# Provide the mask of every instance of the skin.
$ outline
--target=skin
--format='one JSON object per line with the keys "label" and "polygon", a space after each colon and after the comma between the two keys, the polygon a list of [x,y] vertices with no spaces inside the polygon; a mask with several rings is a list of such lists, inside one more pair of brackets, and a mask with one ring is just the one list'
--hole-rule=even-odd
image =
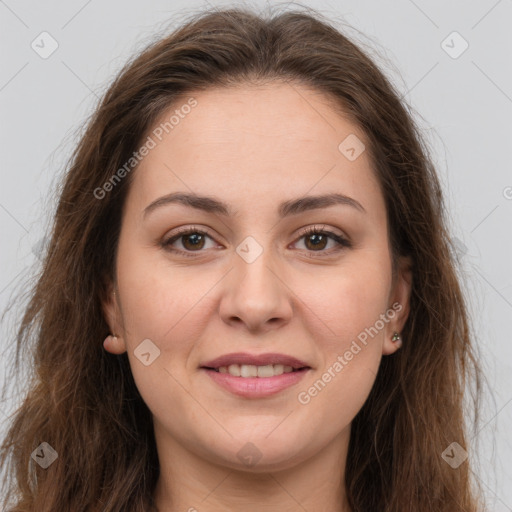
{"label": "skin", "polygon": [[[127,351],[136,384],[153,416],[161,473],[155,495],[160,512],[244,510],[248,512],[307,510],[311,512],[349,511],[343,480],[351,423],[370,393],[381,359],[400,348],[391,338],[402,329],[408,315],[411,275],[408,260],[400,260],[397,277],[393,279],[384,199],[366,151],[350,162],[337,147],[350,133],[365,141],[364,132],[334,111],[326,96],[300,85],[274,82],[264,85],[247,85],[198,92],[185,97],[161,117],[164,121],[192,95],[198,104],[153,148],[136,169],[124,209],[117,259],[116,281],[103,310],[116,339],[108,337],[103,347],[114,355]],[[255,399],[236,396],[218,386],[199,366],[210,359],[232,352],[275,352],[296,356],[312,368],[298,384],[270,397]],[[364,330],[374,324],[397,301],[402,307],[379,331],[307,405],[298,402],[298,393],[311,387]],[[201,211],[178,203],[162,206],[144,217],[143,210],[161,196],[179,191],[211,196],[226,203],[237,213],[231,217]],[[336,191],[358,201],[366,211],[340,204],[279,218],[276,209],[282,201]],[[199,250],[185,236],[171,245],[193,257],[180,256],[161,245],[180,227],[198,227],[209,232]],[[351,241],[351,247],[341,247],[330,237],[317,248],[303,230],[314,226],[338,233]],[[161,353],[148,367],[142,364],[133,352],[144,339],[151,339]],[[235,250],[248,235],[254,238],[264,251],[249,264]],[[250,468],[236,454],[250,441],[262,458]]]}

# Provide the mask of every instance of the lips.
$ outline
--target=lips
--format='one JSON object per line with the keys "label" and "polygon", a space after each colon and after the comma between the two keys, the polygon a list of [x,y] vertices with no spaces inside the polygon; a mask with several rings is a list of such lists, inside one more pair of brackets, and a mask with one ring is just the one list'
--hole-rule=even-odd
{"label": "lips", "polygon": [[281,392],[298,384],[312,368],[304,362],[292,356],[275,353],[270,353],[255,355],[244,353],[233,353],[221,356],[205,363],[200,366],[200,370],[222,388],[237,396],[249,399],[266,398]]}
{"label": "lips", "polygon": [[308,364],[292,356],[276,353],[269,353],[256,355],[245,353],[232,353],[223,355],[200,365],[201,368],[217,370],[222,367],[228,367],[231,365],[248,365],[258,367],[272,365],[279,365],[291,367],[292,370],[307,369],[311,368]]}

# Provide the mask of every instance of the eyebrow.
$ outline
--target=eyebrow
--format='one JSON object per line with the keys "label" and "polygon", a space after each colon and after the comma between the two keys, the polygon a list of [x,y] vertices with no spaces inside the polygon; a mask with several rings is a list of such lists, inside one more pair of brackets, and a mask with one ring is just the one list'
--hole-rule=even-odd
{"label": "eyebrow", "polygon": [[[143,216],[144,217],[159,208],[171,204],[180,204],[209,213],[218,214],[229,217],[234,216],[237,212],[233,211],[227,204],[212,197],[198,195],[194,193],[175,192],[161,197],[151,203],[144,209]],[[317,209],[325,208],[336,205],[348,205],[364,213],[367,213],[363,206],[356,200],[348,196],[337,193],[303,197],[286,201],[280,204],[278,210],[279,217],[282,218],[312,210]]]}

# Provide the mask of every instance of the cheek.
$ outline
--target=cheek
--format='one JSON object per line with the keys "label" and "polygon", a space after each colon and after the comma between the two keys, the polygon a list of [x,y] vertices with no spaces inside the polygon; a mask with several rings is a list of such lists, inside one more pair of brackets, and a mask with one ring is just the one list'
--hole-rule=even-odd
{"label": "cheek", "polygon": [[120,240],[117,267],[118,286],[122,312],[123,334],[133,376],[140,393],[151,411],[156,404],[158,396],[162,395],[165,402],[169,400],[175,387],[172,377],[176,372],[175,368],[182,368],[190,350],[185,340],[192,338],[182,334],[191,327],[189,315],[199,298],[200,291],[194,292],[180,282],[179,272],[172,272],[170,268],[151,260],[148,250],[139,249],[132,243],[133,250],[128,250],[128,240]]}
{"label": "cheek", "polygon": [[374,279],[363,279],[361,275],[341,278],[331,284],[335,290],[310,307],[320,312],[323,324],[328,326],[329,336],[318,336],[315,341],[321,355],[321,363],[309,380],[301,387],[297,395],[297,400],[300,408],[304,408],[304,415],[316,419],[317,426],[333,436],[352,421],[364,404],[374,384],[382,356],[382,346],[385,323],[380,319],[387,309],[387,280],[382,273],[380,282],[375,283]]}
{"label": "cheek", "polygon": [[320,277],[318,272],[298,280],[293,284],[305,306],[300,312],[320,355],[318,368],[300,388],[297,395],[297,402],[306,416],[317,418],[319,426],[332,425],[333,433],[342,426],[349,424],[365,402],[375,379],[382,355],[383,324],[381,317],[390,306],[387,302],[391,284],[390,261],[383,253],[361,252],[346,259],[337,270],[330,269]]}
{"label": "cheek", "polygon": [[202,309],[200,300],[206,291],[180,281],[178,273],[152,265],[134,256],[119,265],[119,291],[122,298],[123,318],[128,356],[133,377],[139,393],[153,415],[174,428],[178,423],[174,415],[177,410],[184,411],[191,417],[198,415],[189,396],[184,390],[190,388],[186,364],[193,346],[193,340],[197,338],[197,326],[193,318]]}
{"label": "cheek", "polygon": [[216,276],[203,273],[197,279],[198,271],[192,265],[190,268],[173,266],[163,257],[161,251],[139,246],[136,240],[127,239],[120,241],[117,269],[119,293],[122,298],[122,311],[124,327],[127,333],[127,342],[133,350],[144,339],[149,338],[159,345],[162,351],[169,349],[164,346],[180,332],[180,337],[186,338],[187,330],[194,327],[191,320],[203,307],[202,300],[208,291],[215,283]]}
{"label": "cheek", "polygon": [[309,310],[317,316],[322,322],[322,335],[317,333],[315,341],[322,354],[321,364],[313,376],[301,388],[297,398],[299,405],[309,410],[313,417],[321,418],[321,422],[332,426],[334,433],[339,426],[349,424],[365,402],[376,378],[382,355],[382,344],[386,322],[380,320],[389,308],[388,299],[391,283],[391,263],[384,253],[360,253],[347,260],[343,268],[331,273],[328,280],[317,281],[311,280],[307,289],[302,290]]}
{"label": "cheek", "polygon": [[332,358],[333,353],[342,353],[350,347],[350,342],[375,324],[383,313],[389,308],[388,300],[391,284],[391,263],[384,253],[368,252],[364,255],[362,251],[351,255],[337,268],[331,268],[322,275],[312,272],[308,278],[305,274],[295,284],[295,289],[299,290],[297,294],[308,308],[303,309],[305,315],[309,309],[312,323],[314,315],[320,320],[319,325],[322,331],[322,335],[317,334],[317,341],[322,344],[325,353]]}

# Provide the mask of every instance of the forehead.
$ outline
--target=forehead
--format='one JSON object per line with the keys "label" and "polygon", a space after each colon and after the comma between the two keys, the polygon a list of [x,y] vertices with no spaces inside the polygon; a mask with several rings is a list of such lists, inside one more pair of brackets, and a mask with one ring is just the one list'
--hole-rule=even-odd
{"label": "forehead", "polygon": [[197,91],[184,95],[165,111],[145,135],[152,140],[152,147],[136,169],[133,185],[141,202],[148,202],[165,193],[178,190],[217,196],[238,206],[258,195],[263,203],[304,195],[337,192],[355,196],[361,202],[383,202],[378,184],[372,169],[364,133],[353,123],[339,113],[328,96],[299,84],[275,82],[262,85],[246,85]]}

